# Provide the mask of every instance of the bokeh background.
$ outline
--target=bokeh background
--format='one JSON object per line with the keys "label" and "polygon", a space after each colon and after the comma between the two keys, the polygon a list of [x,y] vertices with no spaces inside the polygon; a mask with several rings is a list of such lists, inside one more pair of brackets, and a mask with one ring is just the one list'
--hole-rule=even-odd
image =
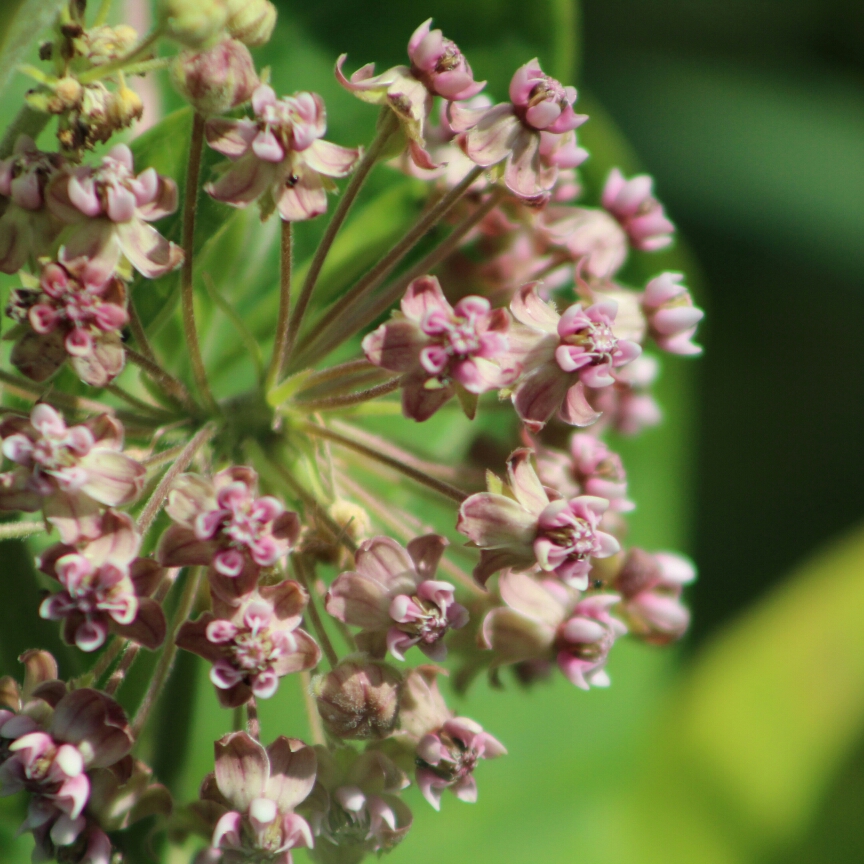
{"label": "bokeh background", "polygon": [[[674,254],[648,262],[653,269],[684,266],[708,317],[700,333],[706,352],[697,362],[667,359],[659,395],[667,414],[664,426],[623,447],[636,502],[632,539],[650,549],[682,548],[695,558],[701,575],[691,594],[695,626],[686,643],[670,652],[623,644],[611,656],[612,689],[582,694],[561,680],[529,690],[475,687],[457,709],[474,716],[508,745],[510,756],[479,769],[480,799],[473,807],[448,797],[437,816],[414,794],[415,828],[389,859],[394,864],[524,862],[547,864],[849,864],[864,860],[864,457],[861,451],[864,391],[864,5],[848,0],[476,0],[277,0],[282,15],[276,40],[260,54],[281,89],[317,88],[329,103],[332,140],[359,144],[375,113],[338,91],[329,73],[334,58],[346,50],[351,69],[374,58],[382,68],[402,60],[408,34],[429,15],[459,44],[495,96],[502,97],[514,68],[537,55],[547,70],[578,85],[582,107],[593,119],[579,132],[584,144],[631,172],[647,169],[682,236]],[[171,776],[176,789],[191,796],[209,761],[211,742],[225,727],[206,680],[200,675],[196,692],[177,693],[177,724],[187,711],[194,717],[191,764]],[[265,735],[304,733],[297,692],[285,692],[262,712]],[[6,668],[20,646],[2,636],[14,615],[13,588],[0,577],[0,643]],[[29,848],[0,821],[0,861],[17,861]],[[4,569],[27,554],[19,544],[3,545]],[[601,183],[600,166],[585,165],[586,185]],[[171,717],[160,734],[171,739]]]}

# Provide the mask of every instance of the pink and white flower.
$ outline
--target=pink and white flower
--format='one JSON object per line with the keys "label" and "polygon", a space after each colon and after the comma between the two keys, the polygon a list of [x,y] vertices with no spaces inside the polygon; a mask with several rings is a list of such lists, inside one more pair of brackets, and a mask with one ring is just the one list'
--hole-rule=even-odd
{"label": "pink and white flower", "polygon": [[512,314],[524,326],[513,337],[516,354],[523,362],[525,373],[514,389],[512,400],[518,414],[531,432],[540,431],[556,412],[564,422],[578,426],[588,426],[600,417],[587,401],[585,388],[604,388],[616,382],[612,372],[636,359],[642,351],[637,343],[618,336],[615,329],[618,304],[613,299],[605,299],[584,308],[581,303],[573,304],[560,316],[552,303],[543,302],[537,291],[538,283],[530,283],[521,287],[511,303]]}
{"label": "pink and white flower", "polygon": [[410,670],[406,677],[403,693],[402,732],[400,736],[403,743],[412,747],[415,759],[417,784],[422,794],[435,810],[440,810],[442,791],[447,788],[460,800],[471,804],[477,800],[477,785],[473,773],[479,761],[507,754],[506,748],[472,719],[455,716],[447,707],[438,689],[437,678],[440,668],[431,666],[421,666]]}
{"label": "pink and white flower", "polygon": [[447,542],[441,535],[431,534],[413,539],[405,549],[393,539],[381,536],[363,542],[355,555],[355,570],[340,574],[330,587],[325,602],[327,611],[340,621],[361,628],[357,643],[374,656],[382,658],[387,651],[402,661],[406,650],[416,645],[427,656],[436,661],[444,660],[447,653],[443,639],[449,630],[464,627],[468,620],[468,611],[455,601],[455,590],[452,584],[433,578]]}
{"label": "pink and white flower", "polygon": [[63,621],[63,639],[84,651],[95,651],[103,645],[110,631],[154,650],[165,640],[166,622],[161,606],[150,597],[164,577],[164,571],[153,559],[137,557],[141,541],[129,516],[109,509],[102,518],[101,536],[78,549],[65,544],[52,545],[39,559],[39,570],[61,583],[61,590],[47,597],[40,606],[39,615],[46,620]]}
{"label": "pink and white flower", "polygon": [[[418,421],[426,420],[459,391],[474,397],[484,392],[508,386],[516,380],[521,368],[510,359],[507,333],[511,319],[505,308],[492,310],[487,299],[474,296],[465,297],[453,307],[446,299],[436,277],[426,276],[413,280],[401,301],[400,312],[394,313],[392,319],[364,338],[363,349],[370,362],[391,371],[403,373],[402,388],[403,414]],[[473,409],[468,408],[469,416],[473,416]]]}
{"label": "pink and white flower", "polygon": [[632,633],[639,638],[652,644],[662,645],[681,638],[687,631],[690,621],[690,612],[682,601],[682,588],[696,580],[696,571],[692,561],[678,554],[667,552],[648,553],[638,548],[630,550],[614,580],[614,587],[622,596],[620,610]]}
{"label": "pink and white flower", "polygon": [[101,535],[101,506],[114,507],[130,503],[139,495],[143,487],[146,471],[143,465],[123,453],[123,431],[119,422],[109,415],[100,415],[80,425],[68,427],[60,414],[48,404],[40,403],[35,406],[29,418],[11,417],[0,423],[3,455],[17,466],[0,475],[0,509],[18,509],[30,512],[42,508],[48,522],[57,527],[62,543],[73,544],[82,539],[95,539]]}
{"label": "pink and white flower", "polygon": [[80,258],[65,263],[53,262],[43,266],[38,289],[22,288],[13,291],[6,312],[26,328],[12,349],[11,362],[27,377],[40,382],[51,377],[68,358],[80,379],[91,386],[104,387],[121,372],[125,364],[125,352],[122,344],[121,331],[128,321],[125,285],[117,276],[106,279],[90,267],[88,259]]}
{"label": "pink and white flower", "polygon": [[62,221],[73,227],[66,242],[63,263],[82,257],[88,258],[93,281],[107,281],[119,263],[122,254],[145,277],[154,279],[179,267],[184,259],[182,249],[162,236],[150,223],[174,212],[177,207],[177,187],[173,180],[162,177],[151,167],[136,176],[132,153],[127,145],[119,144],[112,148],[97,167],[81,167],[58,176],[47,186],[46,195],[48,207]]}
{"label": "pink and white flower", "polygon": [[293,810],[310,794],[315,783],[316,767],[315,751],[298,740],[280,736],[266,748],[244,732],[233,732],[215,742],[215,773],[207,776],[202,785],[202,799],[219,815],[213,830],[209,860],[230,864],[250,864],[254,862],[271,862],[275,864],[292,864],[291,850],[300,847],[312,847],[314,842],[309,823]]}
{"label": "pink and white flower", "polygon": [[65,169],[66,161],[60,154],[40,152],[30,136],[20,135],[15,143],[12,156],[0,162],[0,196],[9,199],[0,219],[0,272],[14,274],[28,262],[34,263],[40,256],[48,254],[64,225],[45,207],[45,189],[52,179]]}
{"label": "pink and white flower", "polygon": [[602,194],[602,205],[619,222],[627,234],[633,247],[642,251],[655,251],[669,246],[672,242],[675,226],[666,216],[663,206],[653,195],[653,179],[648,175],[638,175],[627,181],[618,168],[613,168],[608,178]]}
{"label": "pink and white flower", "polygon": [[315,642],[300,626],[308,595],[299,584],[290,579],[274,585],[261,587],[256,592],[246,595],[236,607],[213,595],[213,612],[206,612],[194,621],[187,621],[180,628],[176,640],[178,646],[202,657],[212,663],[210,679],[216,688],[220,704],[232,708],[244,704],[253,696],[263,699],[272,697],[277,690],[279,678],[292,673],[315,667],[320,659],[320,650]]}
{"label": "pink and white flower", "polygon": [[510,102],[479,110],[465,109],[458,105],[450,106],[451,126],[460,134],[459,145],[474,163],[483,167],[501,166],[503,181],[509,190],[519,197],[530,199],[547,196],[557,181],[559,169],[576,167],[588,154],[577,147],[574,132],[588,117],[574,113],[573,105],[577,97],[576,88],[566,87],[542,72],[538,61],[534,59],[517,70],[510,83]]}
{"label": "pink and white flower", "polygon": [[175,523],[162,534],[157,554],[160,563],[167,566],[209,565],[216,575],[241,582],[243,587],[234,588],[242,594],[253,588],[261,568],[274,567],[290,551],[299,534],[299,517],[273,496],[258,496],[258,477],[254,470],[248,467],[234,466],[220,472],[211,480],[196,474],[186,474],[177,479],[169,495],[165,510]]}
{"label": "pink and white flower", "polygon": [[483,585],[494,572],[506,569],[543,571],[552,573],[570,586],[582,590],[587,588],[592,558],[606,558],[619,551],[619,543],[613,536],[599,529],[600,519],[609,506],[608,500],[594,496],[582,495],[571,499],[551,498],[531,464],[532,450],[520,449],[511,454],[508,463],[508,485],[496,478],[490,479],[490,491],[469,496],[460,507],[457,529],[482,550],[480,560],[474,571],[475,578]]}
{"label": "pink and white flower", "polygon": [[470,66],[454,42],[445,38],[440,30],[431,30],[431,17],[417,28],[408,43],[408,50],[411,66],[398,65],[376,76],[374,62],[363,66],[347,79],[342,70],[347,54],[340,55],[336,65],[336,77],[340,84],[363,101],[388,107],[393,111],[407,140],[409,154],[417,168],[430,170],[438,167],[426,149],[425,126],[432,107],[433,97],[437,95],[449,101],[466,100],[475,96],[485,87],[485,82],[475,82]]}
{"label": "pink and white flower", "polygon": [[611,682],[605,668],[609,652],[616,639],[627,632],[627,627],[608,611],[621,600],[617,593],[596,594],[584,597],[560,583],[549,580],[538,581],[525,573],[510,572],[500,577],[499,590],[506,605],[489,611],[482,624],[483,643],[497,655],[493,662],[496,666],[548,659],[554,660],[570,682],[587,691],[591,686],[606,687]]}
{"label": "pink and white flower", "polygon": [[208,120],[205,129],[207,143],[215,150],[231,160],[225,171],[205,188],[214,199],[241,208],[259,199],[263,216],[268,216],[276,208],[284,221],[303,221],[322,215],[327,209],[327,192],[337,191],[333,179],[347,176],[354,168],[360,156],[360,150],[345,148],[323,140],[326,129],[326,112],[322,98],[315,93],[303,92],[277,99],[275,91],[267,85],[259,85],[251,96],[255,118],[235,120],[216,118]]}
{"label": "pink and white flower", "polygon": [[684,275],[680,273],[665,272],[649,281],[642,296],[642,308],[647,319],[650,335],[661,349],[671,353],[683,355],[699,355],[703,349],[692,342],[698,323],[704,316],[704,311],[694,305],[690,293],[682,283]]}

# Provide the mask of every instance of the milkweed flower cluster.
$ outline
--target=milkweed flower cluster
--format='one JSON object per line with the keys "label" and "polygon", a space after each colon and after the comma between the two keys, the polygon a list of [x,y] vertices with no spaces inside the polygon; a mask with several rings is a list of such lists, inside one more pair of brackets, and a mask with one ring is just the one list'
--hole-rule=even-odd
{"label": "milkweed flower cluster", "polygon": [[[131,28],[87,21],[83,2],[62,8],[27,105],[56,126],[56,150],[41,150],[29,135],[6,135],[15,148],[0,154],[0,270],[18,277],[6,303],[13,372],[2,372],[0,507],[13,520],[0,527],[2,538],[49,534],[35,559],[44,596],[26,615],[55,623],[67,648],[92,658],[84,666],[36,649],[21,655],[25,676],[0,678],[0,795],[28,795],[23,831],[34,836],[34,860],[110,864],[133,839],[125,830],[144,817],[169,843],[194,843],[196,864],[290,863],[298,847],[321,864],[354,864],[405,840],[415,819],[402,793],[413,784],[433,809],[477,801],[506,748],[493,731],[448,707],[447,674],[463,690],[484,670],[499,685],[506,667],[524,685],[555,669],[580,690],[610,686],[615,644],[627,637],[662,646],[683,637],[691,621],[683,594],[696,569],[680,554],[627,547],[628,475],[610,433],[635,434],[661,421],[651,388],[660,368],[657,353],[697,355],[696,331],[702,315],[679,272],[666,271],[634,288],[619,279],[626,262],[671,245],[674,231],[647,175],[627,177],[612,165],[596,207],[581,201],[578,93],[530,60],[513,73],[506,102],[493,100],[456,44],[426,20],[409,38],[406,62],[377,74],[372,63],[347,76],[343,54],[334,77],[350,94],[381,109],[375,138],[364,147],[329,142],[325,101],[312,92],[279,93],[257,69],[253,51],[275,33],[277,11],[269,0],[159,0],[156,29],[141,39]],[[234,730],[214,741],[214,762],[195,802],[176,801],[133,748],[152,723],[166,730],[183,715],[173,701],[192,663],[204,671]],[[397,183],[400,170],[424,182],[429,194],[416,223],[385,254],[354,237],[357,267],[324,268],[365,179],[380,163]],[[188,136],[185,190],[147,163],[158,147],[112,142],[144,109],[125,79],[170,65],[171,81],[190,108],[161,122],[150,136]],[[259,217],[274,220],[280,236],[278,290],[235,308],[222,292],[223,262],[244,255],[232,238],[253,236]],[[304,689],[312,741],[293,738],[302,721],[284,711],[277,728],[261,730],[259,703],[275,698],[289,675]],[[323,217],[343,177],[342,195],[299,287],[291,284],[296,224]],[[134,665],[145,652],[158,652],[133,716],[116,701]],[[241,338],[199,341],[199,315],[225,314]],[[510,450],[487,459],[478,427],[507,442]],[[245,347],[257,374],[225,375]],[[452,435],[428,456],[431,427]],[[214,237],[201,237],[200,193]],[[429,251],[418,263],[408,254],[426,235]],[[176,47],[170,59],[154,51],[159,38]],[[366,422],[376,412],[390,417],[387,427]],[[212,302],[195,297],[199,274]],[[111,145],[96,159],[88,151],[102,141]],[[215,168],[199,168],[210,150]]]}

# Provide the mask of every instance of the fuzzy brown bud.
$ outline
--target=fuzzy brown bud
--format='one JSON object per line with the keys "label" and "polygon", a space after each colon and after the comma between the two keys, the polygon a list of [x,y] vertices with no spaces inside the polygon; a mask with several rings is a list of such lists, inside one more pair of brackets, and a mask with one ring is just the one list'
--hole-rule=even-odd
{"label": "fuzzy brown bud", "polygon": [[78,105],[82,99],[83,91],[82,85],[74,78],[70,76],[66,76],[58,80],[54,88],[54,95],[58,102],[58,110],[51,113],[62,113]]}
{"label": "fuzzy brown bud", "polygon": [[200,49],[214,43],[224,31],[228,17],[228,10],[226,0],[159,0],[159,15],[165,26],[167,35],[189,48]]}
{"label": "fuzzy brown bud", "polygon": [[179,93],[200,113],[206,115],[217,115],[237,107],[250,99],[259,82],[252,58],[247,47],[235,39],[228,39],[202,52],[183,52],[176,57],[171,66],[172,82]]}
{"label": "fuzzy brown bud", "polygon": [[385,738],[394,730],[397,720],[402,678],[398,671],[384,663],[346,659],[327,675],[317,678],[313,686],[319,712],[325,727],[330,734],[337,738],[357,740]]}
{"label": "fuzzy brown bud", "polygon": [[142,117],[144,109],[143,102],[138,94],[127,86],[113,94],[106,107],[108,121],[118,129],[127,127]]}
{"label": "fuzzy brown bud", "polygon": [[277,19],[277,10],[273,3],[268,0],[227,0],[229,12],[227,26],[229,33],[234,37],[250,47],[257,47],[267,43],[271,38]]}

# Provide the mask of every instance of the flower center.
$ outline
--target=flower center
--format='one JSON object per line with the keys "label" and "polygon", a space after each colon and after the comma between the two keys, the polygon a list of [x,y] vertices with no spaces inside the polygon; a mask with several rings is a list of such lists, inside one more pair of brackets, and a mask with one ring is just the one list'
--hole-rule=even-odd
{"label": "flower center", "polygon": [[532,89],[529,96],[528,107],[533,107],[545,101],[553,101],[558,103],[562,109],[567,105],[567,96],[563,86],[555,79],[548,76],[544,76],[543,80],[537,83]]}
{"label": "flower center", "polygon": [[276,635],[265,629],[260,631],[250,630],[243,630],[236,635],[230,648],[235,667],[250,675],[258,674],[271,668],[283,653],[284,647]]}
{"label": "flower center", "polygon": [[455,43],[450,40],[444,40],[444,51],[438,60],[435,69],[436,74],[456,70],[464,63],[463,55]]}
{"label": "flower center", "polygon": [[573,555],[584,557],[590,554],[594,549],[596,540],[594,530],[586,520],[576,517],[573,524],[547,530],[542,535]]}
{"label": "flower center", "polygon": [[421,612],[414,620],[406,623],[401,623],[397,625],[399,629],[411,636],[419,639],[422,643],[430,645],[436,643],[445,635],[449,628],[449,623],[445,611],[433,603],[424,600],[415,595],[410,598]]}
{"label": "flower center", "polygon": [[562,341],[568,344],[579,346],[593,358],[595,364],[612,362],[613,355],[618,345],[618,338],[614,335],[611,325],[605,322],[596,322],[566,337]]}

